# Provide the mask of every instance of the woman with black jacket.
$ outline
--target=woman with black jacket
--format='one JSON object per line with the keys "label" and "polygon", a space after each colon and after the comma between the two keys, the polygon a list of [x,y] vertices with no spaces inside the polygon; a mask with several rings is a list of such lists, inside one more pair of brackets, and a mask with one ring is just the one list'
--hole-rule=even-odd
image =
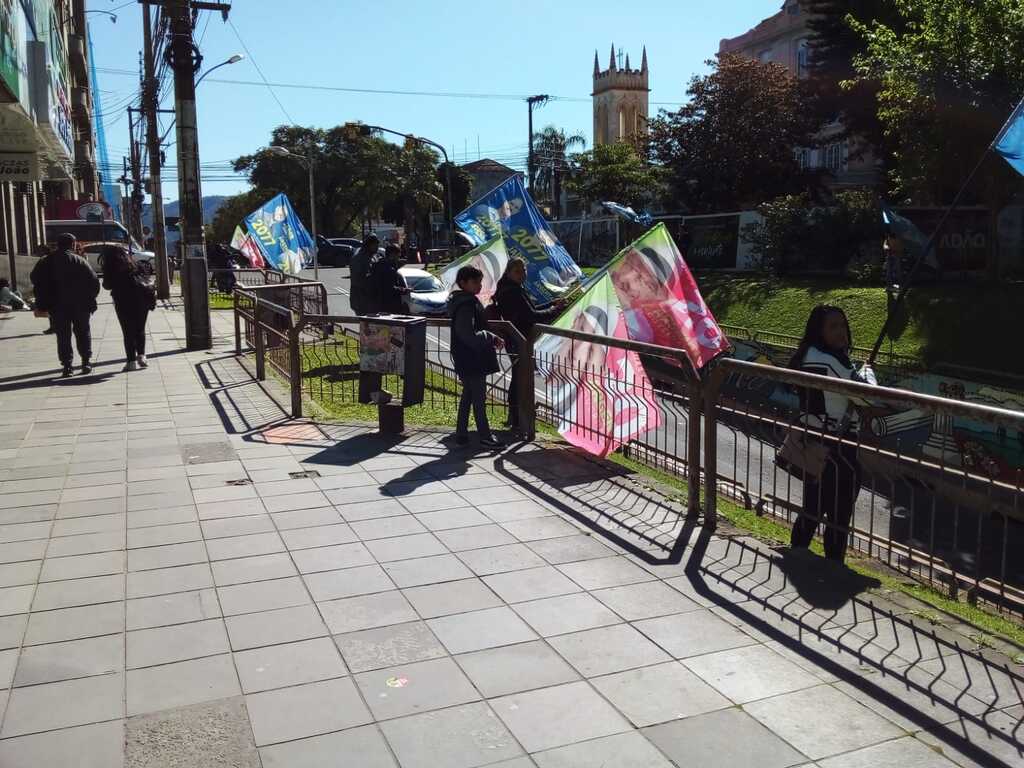
{"label": "woman with black jacket", "polygon": [[[840,562],[844,560],[849,537],[849,528],[860,486],[861,473],[855,436],[859,426],[858,416],[849,397],[835,392],[804,388],[800,392],[801,422],[809,431],[821,433],[840,440],[831,439],[827,443],[831,448],[822,473],[818,477],[805,476],[803,480],[803,507],[792,528],[791,545],[793,549],[807,549],[819,524],[824,525],[823,536],[825,554],[828,559]],[[799,346],[790,363],[791,368],[824,376],[873,384],[877,383],[873,372],[867,365],[857,369],[848,356],[853,344],[848,321],[843,310],[835,306],[819,305],[812,310]]]}
{"label": "woman with black jacket", "polygon": [[110,291],[123,336],[126,355],[126,362],[123,371],[132,371],[148,367],[145,351],[146,343],[146,325],[149,311],[155,308],[155,292],[137,272],[135,263],[124,249],[110,245],[102,251],[103,287]]}
{"label": "woman with black jacket", "polygon": [[[511,323],[525,338],[529,339],[535,325],[548,323],[556,318],[562,312],[564,305],[559,302],[545,310],[536,310],[524,286],[527,275],[525,261],[520,258],[511,258],[508,263],[503,275],[498,282],[492,300],[501,318]],[[514,432],[519,430],[518,388],[519,368],[519,356],[513,343],[509,343],[509,351],[512,361],[508,393],[508,425]]]}

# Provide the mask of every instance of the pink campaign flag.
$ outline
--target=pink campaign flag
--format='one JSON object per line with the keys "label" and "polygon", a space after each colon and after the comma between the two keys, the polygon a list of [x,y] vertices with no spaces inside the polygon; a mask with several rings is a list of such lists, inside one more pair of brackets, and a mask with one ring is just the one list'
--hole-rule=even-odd
{"label": "pink campaign flag", "polygon": [[[554,325],[562,328],[642,342],[683,350],[694,370],[699,372],[707,363],[728,349],[728,342],[704,301],[685,261],[662,223],[622,251]],[[659,427],[663,417],[652,383],[638,354],[601,344],[549,335],[539,341],[536,351],[538,369],[546,381],[546,404],[555,416],[560,434],[569,442],[595,455],[606,456],[620,445]],[[663,362],[672,370],[681,364],[666,357]]]}

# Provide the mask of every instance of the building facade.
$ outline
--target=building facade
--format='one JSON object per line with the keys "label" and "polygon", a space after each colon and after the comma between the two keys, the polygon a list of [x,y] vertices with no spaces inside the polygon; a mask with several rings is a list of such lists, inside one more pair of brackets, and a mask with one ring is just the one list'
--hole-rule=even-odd
{"label": "building facade", "polygon": [[646,48],[643,49],[640,69],[631,69],[628,53],[623,63],[621,48],[617,56],[613,43],[607,70],[601,71],[597,51],[594,56],[592,101],[593,105],[593,146],[634,139],[646,131],[649,117],[649,72]]}
{"label": "building facade", "polygon": [[[799,0],[784,0],[780,10],[740,36],[721,40],[718,54],[736,54],[763,62],[781,64],[799,78],[809,76],[811,45],[811,34],[808,24],[809,16]],[[820,132],[818,147],[798,149],[798,159],[802,168],[827,171],[830,176],[830,187],[841,188],[877,185],[882,177],[878,161],[870,145],[852,136],[846,136],[843,125],[837,122],[824,126]]]}
{"label": "building facade", "polygon": [[518,175],[522,177],[521,173],[503,164],[488,158],[484,158],[460,166],[470,175],[472,182],[470,193],[470,200],[474,201],[479,199],[511,177]]}
{"label": "building facade", "polygon": [[33,253],[45,240],[44,225],[47,210],[59,210],[61,201],[96,200],[98,193],[92,121],[92,104],[87,54],[85,0],[0,0],[0,248],[8,258],[4,272],[17,279],[14,256]]}

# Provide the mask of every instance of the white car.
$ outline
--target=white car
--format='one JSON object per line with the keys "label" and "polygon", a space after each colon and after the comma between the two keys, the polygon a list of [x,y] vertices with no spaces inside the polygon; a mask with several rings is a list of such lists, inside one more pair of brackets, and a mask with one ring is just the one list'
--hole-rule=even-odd
{"label": "white car", "polygon": [[399,273],[405,284],[412,291],[403,298],[407,313],[412,315],[427,316],[445,316],[447,312],[447,303],[449,291],[437,277],[429,272],[419,268],[406,266],[399,269]]}
{"label": "white car", "polygon": [[[111,246],[124,249],[124,245],[120,243],[90,243],[81,247],[82,254],[93,268],[97,275],[103,276],[103,267],[101,255],[104,249]],[[145,277],[149,277],[155,273],[155,253],[140,249],[132,250],[132,258],[135,262],[140,273]]]}

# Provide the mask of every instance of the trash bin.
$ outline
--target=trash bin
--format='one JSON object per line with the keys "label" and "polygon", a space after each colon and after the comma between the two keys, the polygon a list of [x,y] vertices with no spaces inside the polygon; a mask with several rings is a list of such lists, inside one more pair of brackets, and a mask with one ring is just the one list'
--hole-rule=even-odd
{"label": "trash bin", "polygon": [[403,381],[401,405],[405,407],[423,403],[425,387],[426,319],[402,315],[380,315],[362,321],[360,325],[360,377],[359,400],[363,403],[376,402],[381,405],[381,398],[374,394],[381,391],[381,377],[388,375],[400,375]]}

